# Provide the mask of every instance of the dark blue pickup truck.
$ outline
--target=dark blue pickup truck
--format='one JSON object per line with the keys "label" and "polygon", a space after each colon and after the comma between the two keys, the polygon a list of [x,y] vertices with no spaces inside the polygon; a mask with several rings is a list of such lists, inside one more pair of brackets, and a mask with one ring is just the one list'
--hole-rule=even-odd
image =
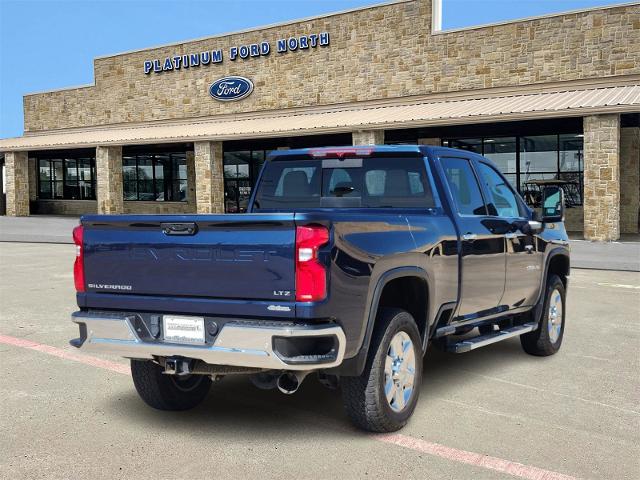
{"label": "dark blue pickup truck", "polygon": [[84,216],[73,234],[78,249],[74,272],[79,310],[72,315],[81,335],[70,343],[84,351],[107,352],[130,358],[135,387],[145,402],[158,409],[176,410],[194,407],[205,398],[213,381],[230,374],[247,374],[257,386],[293,393],[308,374],[315,371],[324,385],[341,388],[347,412],[356,425],[371,431],[392,431],[401,428],[412,414],[419,396],[424,355],[429,344],[457,354],[519,335],[526,353],[549,356],[559,350],[564,332],[565,300],[569,270],[569,246],[563,222],[562,190],[552,186],[543,192],[542,213],[530,209],[489,159],[465,151],[421,146],[375,146],[277,151],[265,163],[246,215],[148,215]]}

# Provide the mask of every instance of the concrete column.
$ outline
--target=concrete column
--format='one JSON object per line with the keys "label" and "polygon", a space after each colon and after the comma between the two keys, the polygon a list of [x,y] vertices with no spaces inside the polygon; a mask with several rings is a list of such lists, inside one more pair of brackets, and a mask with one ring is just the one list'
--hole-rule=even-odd
{"label": "concrete column", "polygon": [[196,200],[197,214],[224,213],[224,191],[223,168],[223,149],[222,142],[214,142],[204,141],[204,142],[194,142],[195,162]]}
{"label": "concrete column", "polygon": [[96,150],[97,202],[97,210],[99,214],[124,214],[123,185],[122,147],[116,146],[104,147],[106,146],[98,146]]}
{"label": "concrete column", "polygon": [[7,216],[28,216],[30,212],[29,207],[29,180],[28,157],[27,152],[6,152],[5,157],[6,189],[6,212]]}
{"label": "concrete column", "polygon": [[353,145],[380,145],[384,144],[384,130],[367,130],[363,131],[358,131],[352,132],[352,139]]}
{"label": "concrete column", "polygon": [[437,146],[441,146],[441,139],[439,138],[434,137],[432,138],[419,138],[418,140],[418,144],[420,145]]}
{"label": "concrete column", "polygon": [[640,191],[640,127],[632,127],[630,128],[622,128],[620,135],[620,225],[621,233],[639,233]]}
{"label": "concrete column", "polygon": [[585,116],[583,121],[584,129],[584,235],[586,240],[611,241],[619,239],[620,231],[620,116],[616,114]]}

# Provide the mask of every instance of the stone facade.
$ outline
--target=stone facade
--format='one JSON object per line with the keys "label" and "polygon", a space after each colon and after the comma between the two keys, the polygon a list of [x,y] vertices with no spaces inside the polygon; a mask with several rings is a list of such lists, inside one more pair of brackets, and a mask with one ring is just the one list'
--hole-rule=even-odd
{"label": "stone facade", "polygon": [[28,216],[30,212],[29,203],[29,179],[28,156],[27,152],[7,152],[5,156],[6,194],[7,199],[6,214],[9,216]]}
{"label": "stone facade", "polygon": [[584,235],[586,240],[610,241],[619,239],[620,231],[620,116],[615,114],[584,116]]}
{"label": "stone facade", "polygon": [[195,162],[196,198],[196,205],[197,213],[201,214],[224,213],[224,192],[223,169],[223,147],[221,142],[205,142],[194,142]]}
{"label": "stone facade", "polygon": [[124,213],[129,214],[164,214],[168,215],[175,214],[181,214],[196,213],[195,203],[183,202],[148,201],[124,201]]}
{"label": "stone facade", "polygon": [[105,214],[120,214],[124,212],[123,188],[122,147],[110,147],[98,146],[96,150],[96,192],[98,209],[98,213]]}
{"label": "stone facade", "polygon": [[367,131],[358,131],[352,133],[352,139],[353,145],[375,145],[384,144],[384,130],[369,130]]}
{"label": "stone facade", "polygon": [[38,169],[36,163],[36,159],[32,158],[28,158],[29,180],[29,197],[30,201],[35,201],[37,198],[37,187]]}
{"label": "stone facade", "polygon": [[638,233],[640,220],[639,216],[640,204],[640,127],[633,127],[631,128],[622,128],[620,136],[620,168],[621,172],[620,185],[620,225],[621,233]]}
{"label": "stone facade", "polygon": [[93,200],[45,200],[39,199],[34,204],[34,211],[31,213],[50,215],[66,215],[81,216],[87,214],[97,214],[97,202]]}
{"label": "stone facade", "polygon": [[[408,0],[384,5],[251,31],[95,59],[95,86],[30,95],[24,98],[25,130],[29,132],[75,127],[206,117],[223,114],[324,105],[498,87],[527,86],[551,82],[609,77],[640,73],[640,10],[636,4],[448,32],[431,32],[431,0]],[[221,48],[225,57],[223,63],[165,72],[144,74],[144,61]],[[241,102],[219,102],[210,97],[207,86],[224,75],[244,75],[254,81],[255,91]],[[274,50],[277,39],[323,32],[330,32],[331,45],[279,54]],[[270,55],[232,61],[228,56],[229,48],[269,40],[273,50]]]}

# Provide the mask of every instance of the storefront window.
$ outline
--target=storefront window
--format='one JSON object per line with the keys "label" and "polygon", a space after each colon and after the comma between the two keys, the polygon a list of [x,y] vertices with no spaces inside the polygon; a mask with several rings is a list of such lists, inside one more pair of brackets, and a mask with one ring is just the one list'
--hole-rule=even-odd
{"label": "storefront window", "polygon": [[187,201],[187,179],[186,152],[169,152],[167,153],[157,153],[130,155],[123,155],[123,168],[124,200],[131,201]]}
{"label": "storefront window", "polygon": [[517,186],[517,146],[516,137],[498,137],[494,138],[485,138],[483,142],[484,150],[484,155],[495,163],[512,185]]}
{"label": "storefront window", "polygon": [[456,148],[465,150],[480,154],[482,154],[482,139],[454,139],[443,144],[452,148]]}
{"label": "storefront window", "polygon": [[95,157],[79,155],[75,158],[72,153],[48,158],[36,158],[38,173],[38,199],[79,200],[95,200]]}
{"label": "storefront window", "polygon": [[527,174],[535,172],[557,172],[558,150],[558,135],[544,135],[542,136],[521,137],[520,142],[520,152],[521,170],[525,175],[525,181]]}
{"label": "storefront window", "polygon": [[481,154],[493,160],[505,176],[524,196],[528,203],[536,205],[541,196],[541,188],[548,183],[560,185],[565,192],[566,206],[575,206],[582,205],[583,189],[583,135],[572,134],[502,137],[494,137],[463,139],[443,139],[442,144],[454,148],[459,148]]}
{"label": "storefront window", "polygon": [[229,151],[224,153],[225,203],[225,211],[228,213],[242,213],[246,212],[253,187],[255,184],[261,168],[269,151],[263,150],[242,150],[240,151]]}

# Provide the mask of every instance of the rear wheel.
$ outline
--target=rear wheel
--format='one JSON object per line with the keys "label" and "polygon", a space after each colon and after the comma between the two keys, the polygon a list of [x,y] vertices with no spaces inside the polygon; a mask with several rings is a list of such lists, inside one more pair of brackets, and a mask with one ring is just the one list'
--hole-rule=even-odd
{"label": "rear wheel", "polygon": [[139,360],[131,360],[131,369],[133,381],[136,389],[141,398],[151,407],[162,410],[185,410],[193,408],[202,402],[208,393],[212,382],[208,376],[196,375],[179,376],[175,375],[164,375],[162,367],[151,361]]}
{"label": "rear wheel", "polygon": [[406,311],[395,309],[384,309],[379,315],[376,329],[370,345],[369,354],[363,373],[357,377],[342,377],[341,381],[344,404],[349,417],[360,428],[375,432],[389,432],[398,430],[404,426],[414,411],[418,399],[422,372],[422,352],[420,335],[413,317]]}
{"label": "rear wheel", "polygon": [[550,275],[547,282],[546,287],[545,298],[541,320],[537,330],[525,334],[520,337],[522,347],[527,353],[538,356],[548,356],[556,353],[560,348],[562,343],[564,331],[566,310],[565,307],[565,289],[564,284],[558,275]]}

